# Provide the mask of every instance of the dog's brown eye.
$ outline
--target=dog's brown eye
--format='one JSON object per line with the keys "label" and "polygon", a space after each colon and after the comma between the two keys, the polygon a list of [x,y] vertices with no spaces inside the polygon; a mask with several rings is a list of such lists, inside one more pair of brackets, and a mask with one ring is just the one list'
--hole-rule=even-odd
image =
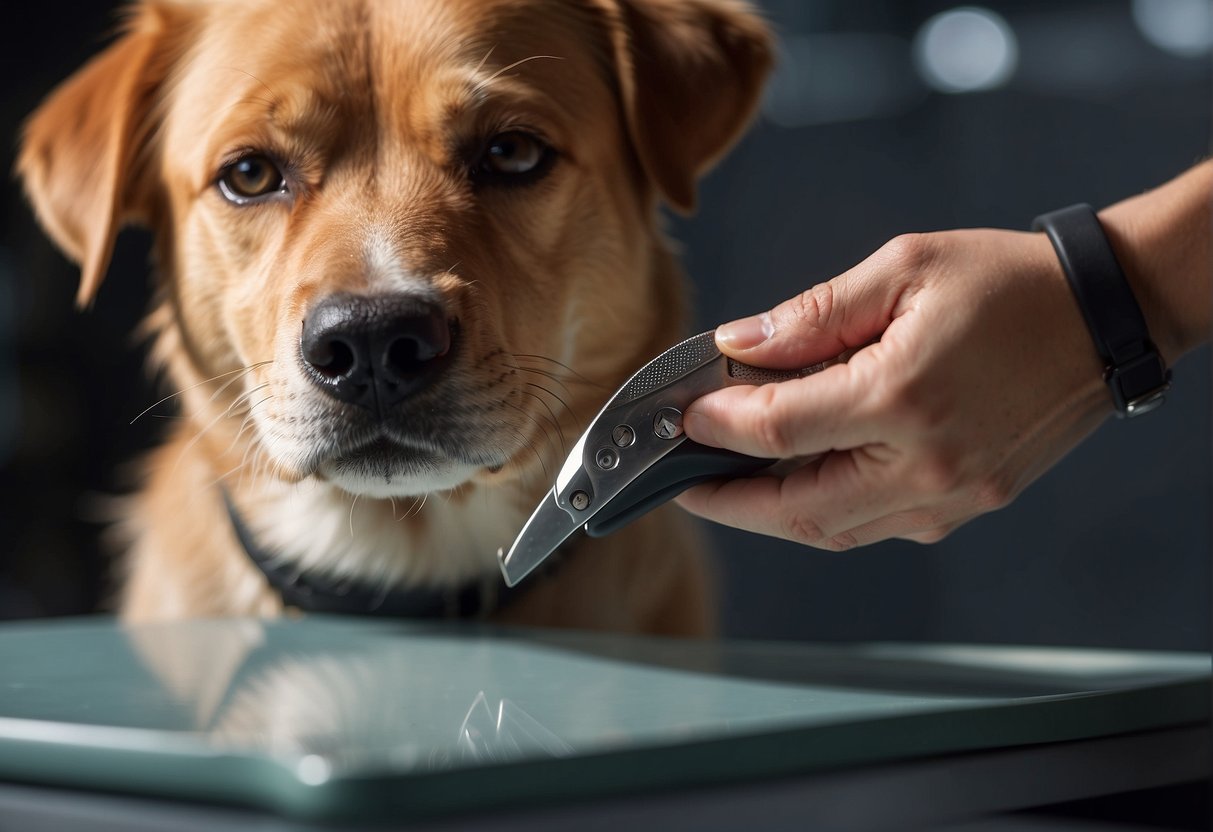
{"label": "dog's brown eye", "polygon": [[250,155],[237,160],[223,170],[219,180],[220,190],[228,200],[239,204],[285,190],[284,177],[272,161],[264,156]]}
{"label": "dog's brown eye", "polygon": [[552,154],[551,148],[536,137],[521,131],[511,131],[497,135],[491,139],[485,148],[478,164],[478,172],[494,176],[518,176],[536,173],[545,167]]}

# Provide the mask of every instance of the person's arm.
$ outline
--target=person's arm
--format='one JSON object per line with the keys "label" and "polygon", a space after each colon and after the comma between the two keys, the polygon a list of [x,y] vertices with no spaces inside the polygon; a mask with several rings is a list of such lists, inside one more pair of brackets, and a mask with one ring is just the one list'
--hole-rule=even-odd
{"label": "person's arm", "polygon": [[1210,289],[1210,274],[1213,269],[1211,242],[1213,235],[1213,160],[1208,160],[1161,187],[1116,204],[1099,212],[1100,220],[1145,315],[1150,332],[1169,365],[1185,352],[1209,339],[1213,306],[1213,293]]}
{"label": "person's arm", "polygon": [[[1051,245],[1045,235],[982,229],[900,236],[847,273],[817,286],[765,313],[718,328],[717,341],[723,352],[752,365],[776,368],[802,367],[857,349],[848,361],[804,379],[759,387],[732,387],[705,396],[688,408],[684,427],[691,440],[765,457],[812,459],[789,474],[710,483],[687,491],[678,501],[691,512],[726,524],[829,549],[843,549],[892,537],[934,542],[971,517],[1005,505],[1103,421],[1114,410],[1098,354]],[[1099,214],[1158,345],[1168,363],[1209,338],[1213,275],[1210,251],[1213,162],[1205,162],[1161,188],[1110,207]]]}

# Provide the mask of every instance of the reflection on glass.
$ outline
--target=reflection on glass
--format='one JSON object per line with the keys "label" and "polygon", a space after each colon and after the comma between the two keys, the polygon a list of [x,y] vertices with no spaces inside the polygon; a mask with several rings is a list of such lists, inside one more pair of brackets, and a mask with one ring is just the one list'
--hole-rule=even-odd
{"label": "reflection on glass", "polygon": [[459,731],[457,743],[461,755],[466,759],[478,762],[502,762],[538,753],[545,756],[562,757],[572,754],[574,749],[545,727],[519,706],[507,699],[499,699],[493,709],[482,690],[473,702]]}
{"label": "reflection on glass", "polygon": [[[1171,655],[1148,661],[1139,656],[1075,651],[892,645],[862,649],[641,640],[583,634],[443,629],[325,619],[322,615],[292,622],[210,621],[128,629],[123,635],[145,669],[111,658],[106,666],[113,679],[102,685],[98,667],[88,670],[95,690],[111,689],[110,724],[154,728],[164,737],[200,741],[203,753],[270,758],[291,771],[300,783],[311,786],[368,772],[430,772],[540,758],[557,758],[811,726],[983,707],[1027,697],[1086,691],[1127,678],[1162,682],[1191,667]],[[42,698],[22,699],[9,690],[8,712],[61,722],[64,717]]]}

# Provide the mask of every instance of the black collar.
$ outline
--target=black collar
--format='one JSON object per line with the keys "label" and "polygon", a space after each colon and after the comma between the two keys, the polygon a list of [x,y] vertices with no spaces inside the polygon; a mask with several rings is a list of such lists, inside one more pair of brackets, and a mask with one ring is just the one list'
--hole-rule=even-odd
{"label": "black collar", "polygon": [[491,575],[454,587],[436,587],[394,588],[368,584],[360,581],[306,573],[261,548],[237,511],[225,489],[221,489],[233,530],[249,558],[287,605],[311,612],[410,618],[467,618],[484,617],[508,605],[533,585],[528,583],[508,588],[499,575]]}

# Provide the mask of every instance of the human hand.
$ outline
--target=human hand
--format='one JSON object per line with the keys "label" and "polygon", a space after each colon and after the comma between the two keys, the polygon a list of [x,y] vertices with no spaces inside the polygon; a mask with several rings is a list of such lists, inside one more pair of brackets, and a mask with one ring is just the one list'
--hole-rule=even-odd
{"label": "human hand", "polygon": [[694,441],[758,456],[785,459],[817,456],[789,473],[708,483],[685,492],[678,500],[688,511],[728,525],[835,551],[894,537],[933,543],[976,515],[1004,506],[1113,412],[1099,357],[1046,235],[994,230],[964,230],[898,237],[853,269],[760,315],[719,328],[716,341],[723,352],[750,365],[781,369],[803,367],[858,349],[847,361],[802,379],[757,387],[732,387],[713,392],[691,405],[684,417],[685,433]]}

